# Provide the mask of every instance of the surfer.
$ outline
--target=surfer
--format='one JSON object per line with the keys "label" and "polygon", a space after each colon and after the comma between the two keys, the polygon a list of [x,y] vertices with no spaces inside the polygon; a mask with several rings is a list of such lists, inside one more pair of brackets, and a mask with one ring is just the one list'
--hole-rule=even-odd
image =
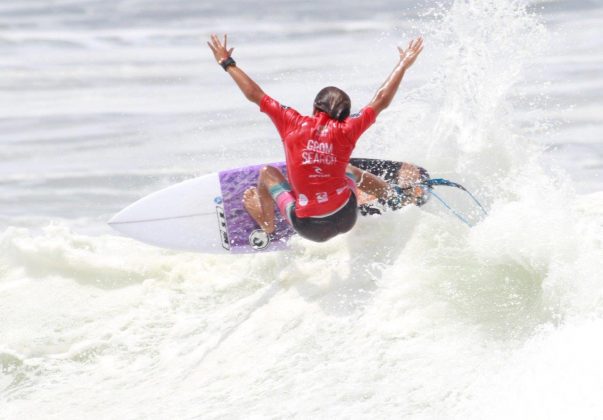
{"label": "surfer", "polygon": [[222,42],[216,35],[212,35],[208,45],[217,61],[232,78],[248,100],[256,104],[270,117],[277,129],[284,145],[286,157],[287,177],[276,168],[269,166],[261,168],[257,187],[250,188],[244,193],[243,202],[248,213],[265,232],[272,233],[275,229],[275,202],[284,217],[301,236],[314,241],[323,242],[349,230],[354,226],[357,218],[357,196],[356,187],[366,193],[387,201],[390,206],[397,207],[419,200],[422,194],[421,187],[405,189],[406,194],[377,176],[350,165],[349,160],[358,138],[375,122],[377,116],[390,105],[407,69],[411,67],[423,49],[423,41],[421,37],[412,40],[406,49],[399,48],[399,62],[368,105],[356,114],[350,115],[351,101],[348,95],[340,89],[332,86],[323,88],[314,99],[312,116],[303,116],[293,109],[281,104],[266,94],[236,63],[232,57],[233,48],[228,48],[226,34]]}

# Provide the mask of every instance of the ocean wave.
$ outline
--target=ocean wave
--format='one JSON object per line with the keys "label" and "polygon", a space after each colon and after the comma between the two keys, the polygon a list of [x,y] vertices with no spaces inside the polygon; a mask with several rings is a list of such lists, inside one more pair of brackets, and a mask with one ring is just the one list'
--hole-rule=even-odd
{"label": "ocean wave", "polygon": [[[516,125],[511,97],[532,58],[546,50],[549,35],[541,20],[518,2],[460,0],[432,12],[434,25],[425,28],[440,63],[422,87],[411,85],[393,111],[380,117],[377,147],[389,156],[406,156],[429,168],[432,174],[454,175],[482,198],[490,213],[471,230],[431,202],[424,209],[410,208],[380,217],[362,217],[354,231],[321,245],[294,238],[289,252],[231,256],[180,253],[154,248],[114,235],[89,235],[56,220],[46,227],[26,228],[8,227],[0,236],[0,368],[0,402],[8,418],[35,417],[42,413],[55,418],[101,417],[154,418],[220,418],[234,416],[321,418],[483,418],[558,418],[595,416],[601,412],[599,355],[603,297],[603,194],[577,194],[567,174],[545,160],[543,149],[529,134],[539,128]],[[93,171],[85,177],[63,169],[48,177],[52,187],[97,181],[110,171]],[[15,171],[11,182],[32,182],[25,170]],[[132,170],[137,191],[144,171]],[[514,98],[528,110],[547,101],[530,103]],[[131,172],[115,170],[118,184]]]}

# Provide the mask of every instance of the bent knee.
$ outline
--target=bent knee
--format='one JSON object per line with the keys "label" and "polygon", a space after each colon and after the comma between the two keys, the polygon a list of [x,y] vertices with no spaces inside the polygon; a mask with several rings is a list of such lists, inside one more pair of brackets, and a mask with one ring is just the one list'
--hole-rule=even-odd
{"label": "bent knee", "polygon": [[281,172],[276,168],[272,166],[264,166],[259,170],[259,174],[260,178],[268,180],[268,179],[273,180],[279,180],[283,178],[283,176]]}
{"label": "bent knee", "polygon": [[264,166],[259,171],[258,186],[260,189],[264,189],[269,192],[271,188],[286,181],[285,177],[277,168],[270,166]]}

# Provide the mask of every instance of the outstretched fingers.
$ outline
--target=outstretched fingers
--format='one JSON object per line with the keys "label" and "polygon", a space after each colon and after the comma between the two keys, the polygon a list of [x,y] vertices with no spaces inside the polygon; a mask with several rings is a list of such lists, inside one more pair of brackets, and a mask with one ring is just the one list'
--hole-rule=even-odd
{"label": "outstretched fingers", "polygon": [[217,50],[223,47],[219,39],[216,34],[212,34],[211,36],[211,40],[214,47]]}
{"label": "outstretched fingers", "polygon": [[402,48],[398,46],[398,50],[400,54],[400,55],[404,55],[407,56],[413,54],[417,54],[421,50],[423,45],[423,41],[422,37],[417,37],[417,38],[410,40],[407,48],[405,49]]}
{"label": "outstretched fingers", "polygon": [[421,37],[416,37],[418,38],[414,39],[410,42],[409,49],[409,50],[414,51],[418,50],[422,45],[423,41]]}
{"label": "outstretched fingers", "polygon": [[211,44],[209,41],[208,44],[211,47],[213,52],[226,51],[231,52],[235,49],[233,48],[228,49],[228,41],[227,34],[224,34],[223,43],[218,36],[215,34],[211,34],[210,38]]}
{"label": "outstretched fingers", "polygon": [[212,37],[212,42],[214,46],[216,49],[220,47],[220,42],[216,35],[214,34],[212,34],[211,39]]}
{"label": "outstretched fingers", "polygon": [[401,62],[404,67],[408,68],[413,65],[416,59],[423,49],[423,39],[420,35],[419,37],[413,39],[409,42],[407,50],[400,47],[398,47]]}
{"label": "outstretched fingers", "polygon": [[231,56],[235,48],[228,48],[228,41],[227,34],[224,34],[222,44],[222,39],[215,34],[211,34],[210,39],[207,43],[217,61],[219,62]]}

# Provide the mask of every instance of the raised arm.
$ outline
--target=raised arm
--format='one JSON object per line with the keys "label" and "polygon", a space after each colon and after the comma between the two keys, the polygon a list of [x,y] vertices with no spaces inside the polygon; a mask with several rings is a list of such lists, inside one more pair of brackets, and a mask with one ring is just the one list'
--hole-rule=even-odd
{"label": "raised arm", "polygon": [[212,51],[217,62],[225,68],[248,100],[259,105],[265,94],[258,84],[253,81],[244,71],[237,67],[231,57],[234,48],[227,49],[227,34],[224,35],[224,43],[222,44],[218,37],[212,33],[210,42],[206,42]]}
{"label": "raised arm", "polygon": [[408,48],[404,51],[402,48],[398,47],[400,58],[399,62],[387,79],[377,92],[374,97],[368,105],[370,107],[374,110],[377,115],[382,111],[389,106],[395,95],[406,71],[414,62],[423,49],[423,39],[420,37],[410,41]]}

